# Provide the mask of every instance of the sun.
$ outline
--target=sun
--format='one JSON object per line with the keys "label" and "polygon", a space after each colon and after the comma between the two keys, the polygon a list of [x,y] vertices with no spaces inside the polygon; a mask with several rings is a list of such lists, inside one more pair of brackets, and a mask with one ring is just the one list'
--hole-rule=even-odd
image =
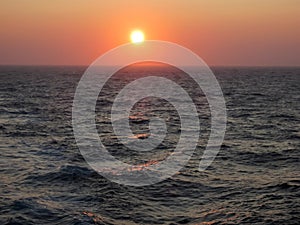
{"label": "sun", "polygon": [[140,30],[135,30],[133,31],[132,31],[130,36],[132,44],[133,43],[140,43],[144,41],[144,33]]}

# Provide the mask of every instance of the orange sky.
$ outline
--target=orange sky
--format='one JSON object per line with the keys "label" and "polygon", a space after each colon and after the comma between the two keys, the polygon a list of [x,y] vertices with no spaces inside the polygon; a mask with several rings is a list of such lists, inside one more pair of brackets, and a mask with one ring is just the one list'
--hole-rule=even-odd
{"label": "orange sky", "polygon": [[144,31],[147,39],[154,39],[175,42],[189,48],[200,56],[210,65],[237,65],[300,66],[300,0],[156,0],[66,0],[1,0],[0,7],[0,64],[69,65],[87,65],[109,49],[128,42],[131,30],[138,28]]}

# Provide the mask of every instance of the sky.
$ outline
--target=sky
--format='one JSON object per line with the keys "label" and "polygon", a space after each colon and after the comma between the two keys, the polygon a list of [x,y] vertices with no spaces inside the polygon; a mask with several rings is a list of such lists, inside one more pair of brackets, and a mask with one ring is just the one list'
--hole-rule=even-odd
{"label": "sky", "polygon": [[0,64],[5,65],[88,65],[105,52],[124,43],[130,42],[130,32],[135,29],[142,29],[147,40],[163,40],[177,43],[188,48],[197,54],[209,65],[234,66],[300,66],[300,0],[155,0],[50,0],[1,0],[0,7]]}

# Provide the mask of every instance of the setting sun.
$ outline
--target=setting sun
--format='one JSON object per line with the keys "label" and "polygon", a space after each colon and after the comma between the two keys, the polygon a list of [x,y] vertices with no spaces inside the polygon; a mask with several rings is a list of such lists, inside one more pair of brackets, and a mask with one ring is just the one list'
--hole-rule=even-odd
{"label": "setting sun", "polygon": [[144,34],[143,32],[139,30],[136,30],[132,32],[130,36],[132,44],[133,43],[140,43],[144,41]]}

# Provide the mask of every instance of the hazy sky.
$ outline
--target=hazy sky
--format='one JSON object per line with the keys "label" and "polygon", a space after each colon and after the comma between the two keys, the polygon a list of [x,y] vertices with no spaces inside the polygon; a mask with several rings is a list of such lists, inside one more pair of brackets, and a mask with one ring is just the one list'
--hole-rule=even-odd
{"label": "hazy sky", "polygon": [[160,0],[61,0],[1,0],[0,7],[0,64],[41,64],[70,65],[85,65],[89,64],[106,51],[121,44],[129,42],[129,36],[131,31],[136,28],[143,30],[147,39],[154,39],[175,42],[189,48],[196,53],[210,65],[275,65],[279,66],[300,65],[300,0]]}

